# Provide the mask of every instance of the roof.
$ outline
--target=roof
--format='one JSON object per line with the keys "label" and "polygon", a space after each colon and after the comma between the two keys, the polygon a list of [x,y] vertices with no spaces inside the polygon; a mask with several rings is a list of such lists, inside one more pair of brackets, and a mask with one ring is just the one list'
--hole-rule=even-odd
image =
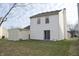
{"label": "roof", "polygon": [[26,29],[30,30],[30,25],[26,27],[23,28]]}
{"label": "roof", "polygon": [[53,11],[40,13],[30,17],[31,18],[39,17],[44,16],[52,15],[56,15],[62,10],[55,10],[57,11]]}
{"label": "roof", "polygon": [[27,26],[23,28],[17,28],[7,29],[10,30],[30,30],[30,26]]}

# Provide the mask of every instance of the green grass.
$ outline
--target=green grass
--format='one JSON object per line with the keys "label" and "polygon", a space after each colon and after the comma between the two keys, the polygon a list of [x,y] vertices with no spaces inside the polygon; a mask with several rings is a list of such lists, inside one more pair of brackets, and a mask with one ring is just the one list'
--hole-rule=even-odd
{"label": "green grass", "polygon": [[2,40],[1,38],[0,43],[0,55],[5,56],[3,55],[8,56],[62,56],[73,55],[72,52],[72,50],[70,49],[73,44],[74,47],[74,42],[76,42],[72,40],[68,40],[56,41],[57,42],[51,41],[46,41],[32,40],[18,41],[14,41]]}

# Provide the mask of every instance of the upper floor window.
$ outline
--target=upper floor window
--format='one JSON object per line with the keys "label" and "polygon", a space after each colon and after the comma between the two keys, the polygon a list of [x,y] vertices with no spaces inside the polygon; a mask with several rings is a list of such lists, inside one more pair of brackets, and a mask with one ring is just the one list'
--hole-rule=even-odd
{"label": "upper floor window", "polygon": [[40,24],[40,19],[41,18],[37,19],[37,24]]}
{"label": "upper floor window", "polygon": [[46,18],[45,21],[46,24],[50,23],[49,22],[49,18]]}

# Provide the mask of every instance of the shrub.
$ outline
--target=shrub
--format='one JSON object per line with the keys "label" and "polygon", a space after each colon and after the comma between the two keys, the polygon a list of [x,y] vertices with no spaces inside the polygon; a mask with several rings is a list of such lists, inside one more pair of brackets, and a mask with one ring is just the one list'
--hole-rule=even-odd
{"label": "shrub", "polygon": [[22,41],[24,39],[20,38],[19,40]]}
{"label": "shrub", "polygon": [[5,39],[5,36],[2,36],[2,39]]}

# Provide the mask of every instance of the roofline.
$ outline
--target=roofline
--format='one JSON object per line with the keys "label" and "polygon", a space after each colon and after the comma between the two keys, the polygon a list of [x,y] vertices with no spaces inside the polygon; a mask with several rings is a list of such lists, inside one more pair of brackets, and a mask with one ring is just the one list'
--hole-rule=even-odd
{"label": "roofline", "polygon": [[[38,16],[40,15],[48,13],[52,13],[56,12],[56,14],[60,12],[62,10],[54,10],[56,11],[51,11],[39,13],[30,17],[31,18],[41,17],[42,16]],[[49,14],[52,15],[56,15],[54,14]],[[45,16],[47,15],[42,15]]]}

